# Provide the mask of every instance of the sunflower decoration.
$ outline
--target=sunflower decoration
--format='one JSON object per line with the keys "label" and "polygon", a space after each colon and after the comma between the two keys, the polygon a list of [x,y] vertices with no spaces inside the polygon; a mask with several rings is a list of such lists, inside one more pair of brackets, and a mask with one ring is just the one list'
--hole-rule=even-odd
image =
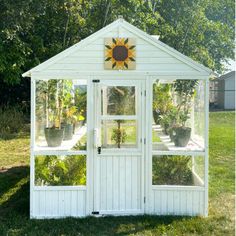
{"label": "sunflower decoration", "polygon": [[124,70],[134,70],[136,65],[136,50],[135,39],[131,38],[106,38],[105,41],[105,66],[104,64],[105,69]]}

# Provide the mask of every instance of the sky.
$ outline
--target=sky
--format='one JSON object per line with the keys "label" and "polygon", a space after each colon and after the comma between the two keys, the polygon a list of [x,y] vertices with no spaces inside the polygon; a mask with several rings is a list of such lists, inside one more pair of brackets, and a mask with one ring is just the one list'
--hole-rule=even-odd
{"label": "sky", "polygon": [[230,60],[229,63],[231,64],[227,65],[226,65],[230,72],[231,71],[232,71],[236,70],[235,66],[236,68],[236,62],[234,60]]}

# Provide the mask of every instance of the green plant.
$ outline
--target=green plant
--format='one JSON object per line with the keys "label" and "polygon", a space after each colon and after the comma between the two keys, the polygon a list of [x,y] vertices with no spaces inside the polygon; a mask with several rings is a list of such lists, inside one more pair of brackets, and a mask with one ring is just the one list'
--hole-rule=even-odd
{"label": "green plant", "polygon": [[36,185],[48,185],[55,186],[62,185],[60,186],[67,185],[86,185],[86,160],[85,156],[60,156],[62,157],[56,156],[38,156],[35,160],[35,181]]}
{"label": "green plant", "polygon": [[64,82],[65,81],[61,80],[51,79],[53,80],[49,80],[47,84],[46,96],[47,112],[47,125],[48,127],[50,122],[52,128],[59,128],[60,130],[61,126],[62,113],[64,98],[63,93],[64,87],[63,89],[64,83]]}
{"label": "green plant", "polygon": [[9,139],[16,136],[23,128],[24,126],[24,120],[25,118],[23,113],[20,107],[18,106],[3,106],[5,107],[0,107],[0,139]]}
{"label": "green plant", "polygon": [[165,134],[168,134],[169,133],[169,129],[174,128],[172,127],[176,126],[177,120],[177,115],[178,111],[176,107],[172,105],[166,113],[160,116],[160,123],[164,130]]}
{"label": "green plant", "polygon": [[171,121],[170,114],[168,113],[165,114],[160,116],[160,123],[163,128],[165,134],[168,134],[168,128],[170,127]]}
{"label": "green plant", "polygon": [[161,116],[165,114],[173,105],[172,102],[171,93],[171,89],[172,85],[170,84],[162,84],[154,83],[153,86],[153,117],[156,124],[159,124],[161,120]]}
{"label": "green plant", "polygon": [[75,89],[75,96],[74,98],[75,102],[74,103],[78,110],[77,119],[79,121],[86,121],[87,105],[87,94],[86,87],[84,86],[82,86]]}
{"label": "green plant", "polygon": [[153,184],[160,185],[192,185],[193,183],[192,173],[189,165],[191,158],[192,157],[178,156],[166,156],[162,157],[154,157],[153,160]]}
{"label": "green plant", "polygon": [[111,141],[112,140],[116,141],[115,142],[118,146],[119,149],[121,144],[121,143],[125,143],[127,136],[125,129],[119,128],[114,128],[112,131]]}
{"label": "green plant", "polygon": [[180,101],[178,105],[177,106],[178,111],[177,116],[177,121],[181,126],[185,126],[186,124],[186,122],[190,116],[190,112],[192,104],[192,100],[195,93],[195,89],[198,84],[198,80],[176,80],[173,86],[175,91],[177,94]]}

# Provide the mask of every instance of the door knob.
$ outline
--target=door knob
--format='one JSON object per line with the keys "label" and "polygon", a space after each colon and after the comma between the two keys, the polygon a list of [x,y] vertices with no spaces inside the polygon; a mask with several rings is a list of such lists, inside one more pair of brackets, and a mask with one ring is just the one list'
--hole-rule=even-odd
{"label": "door knob", "polygon": [[101,146],[97,147],[98,154],[101,154],[101,147],[99,147]]}

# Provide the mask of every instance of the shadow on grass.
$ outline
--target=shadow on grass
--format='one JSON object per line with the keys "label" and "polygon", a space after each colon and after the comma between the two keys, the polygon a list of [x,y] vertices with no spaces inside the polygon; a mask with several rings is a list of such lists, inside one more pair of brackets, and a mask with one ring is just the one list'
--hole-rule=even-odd
{"label": "shadow on grass", "polygon": [[0,140],[6,141],[10,140],[19,139],[26,138],[30,138],[30,131],[22,131],[18,133],[9,133],[11,134],[7,133],[2,133],[0,137]]}
{"label": "shadow on grass", "polygon": [[29,167],[27,166],[17,166],[19,167],[14,167],[7,169],[0,170],[0,183],[1,181],[0,190],[0,214],[5,214],[11,211],[11,212],[14,211],[15,213],[24,214],[29,214]]}

